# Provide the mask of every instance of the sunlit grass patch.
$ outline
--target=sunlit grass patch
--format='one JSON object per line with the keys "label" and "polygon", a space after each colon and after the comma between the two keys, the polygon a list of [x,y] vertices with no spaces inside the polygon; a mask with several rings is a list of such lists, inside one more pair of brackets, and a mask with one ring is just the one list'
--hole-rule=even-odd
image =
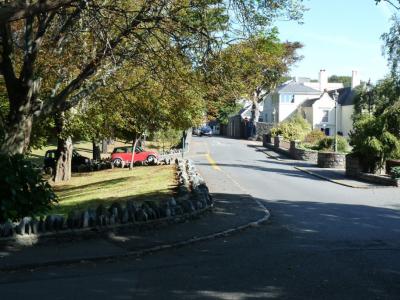
{"label": "sunlit grass patch", "polygon": [[60,214],[68,214],[69,211],[77,209],[82,210],[89,208],[95,208],[100,204],[108,205],[113,202],[118,201],[124,201],[131,199],[136,201],[169,199],[173,195],[173,190],[176,186],[175,169],[175,165],[169,165],[165,166],[151,166],[136,167],[132,170],[126,169],[120,169],[106,170],[89,173],[74,174],[71,180],[65,183],[57,184],[52,184],[59,198],[59,204],[53,209],[53,213]]}

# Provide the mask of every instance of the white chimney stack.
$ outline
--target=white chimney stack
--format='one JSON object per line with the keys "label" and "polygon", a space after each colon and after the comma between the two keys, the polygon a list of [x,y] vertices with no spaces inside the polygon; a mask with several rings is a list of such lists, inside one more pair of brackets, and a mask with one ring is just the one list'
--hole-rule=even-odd
{"label": "white chimney stack", "polygon": [[328,76],[326,70],[320,70],[319,77],[319,90],[322,91],[323,91],[328,88]]}
{"label": "white chimney stack", "polygon": [[353,89],[361,84],[361,81],[359,76],[358,71],[354,70],[352,72],[352,83],[351,88]]}

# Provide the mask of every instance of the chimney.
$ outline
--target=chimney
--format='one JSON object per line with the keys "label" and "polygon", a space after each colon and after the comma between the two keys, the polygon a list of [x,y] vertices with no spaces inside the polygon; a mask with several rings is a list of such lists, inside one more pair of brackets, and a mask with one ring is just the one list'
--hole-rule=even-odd
{"label": "chimney", "polygon": [[360,78],[358,72],[359,71],[353,70],[352,73],[352,83],[351,88],[353,89],[361,84]]}
{"label": "chimney", "polygon": [[323,91],[328,88],[328,76],[326,70],[320,70],[319,77],[319,90],[322,91]]}

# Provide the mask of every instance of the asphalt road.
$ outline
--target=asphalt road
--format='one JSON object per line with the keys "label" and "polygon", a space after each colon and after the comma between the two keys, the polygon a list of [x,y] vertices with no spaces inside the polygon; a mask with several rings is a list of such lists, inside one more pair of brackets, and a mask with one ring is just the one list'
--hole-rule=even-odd
{"label": "asphalt road", "polygon": [[0,279],[0,299],[222,299],[244,300],[249,299],[400,299],[400,190],[393,188],[383,188],[360,190],[341,186],[310,176],[295,169],[288,162],[272,160],[244,141],[207,137],[193,139],[190,156],[197,164],[215,197],[230,199],[246,194],[258,199],[271,211],[272,216],[268,224],[224,238],[158,253],[133,260],[129,259],[97,263],[84,263],[75,265],[1,274]]}

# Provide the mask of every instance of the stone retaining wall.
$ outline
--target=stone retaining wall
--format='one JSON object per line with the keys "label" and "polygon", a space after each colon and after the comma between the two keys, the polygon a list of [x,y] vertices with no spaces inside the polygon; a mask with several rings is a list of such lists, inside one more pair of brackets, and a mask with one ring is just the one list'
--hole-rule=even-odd
{"label": "stone retaining wall", "polygon": [[291,148],[291,152],[294,159],[299,160],[308,161],[317,163],[318,157],[318,153],[317,151],[302,149],[298,148],[294,148],[293,151]]}
{"label": "stone retaining wall", "polygon": [[387,175],[381,175],[366,173],[359,173],[357,176],[357,178],[373,183],[389,186],[395,186],[399,187],[400,185],[400,179],[394,179]]}
{"label": "stone retaining wall", "polygon": [[267,144],[271,144],[272,140],[271,135],[269,134],[264,134],[263,137],[263,145],[265,148]]}
{"label": "stone retaining wall", "polygon": [[394,179],[387,175],[372,174],[368,173],[363,173],[359,158],[353,155],[349,154],[350,155],[346,155],[346,176],[347,176],[364,180],[368,182],[374,183],[382,185],[393,186],[400,186],[400,179]]}
{"label": "stone retaining wall", "polygon": [[177,159],[176,162],[178,182],[177,195],[169,200],[164,202],[158,203],[151,201],[145,201],[139,204],[131,200],[126,201],[125,203],[115,202],[108,207],[101,204],[96,209],[92,208],[81,211],[73,211],[66,217],[59,215],[49,215],[45,217],[38,218],[26,217],[18,222],[13,222],[9,221],[0,225],[0,240],[6,238],[13,238],[17,235],[21,236],[28,235],[44,235],[72,233],[85,229],[89,230],[97,228],[100,229],[123,225],[140,226],[150,223],[161,222],[179,222],[200,214],[213,207],[213,202],[203,178],[199,175],[192,161],[181,160]]}
{"label": "stone retaining wall", "polygon": [[256,125],[256,139],[259,140],[263,140],[264,135],[269,134],[271,129],[275,126],[274,125],[273,123],[257,122]]}
{"label": "stone retaining wall", "polygon": [[346,163],[345,154],[343,154],[332,152],[318,152],[317,165],[321,168],[331,168],[344,169]]}
{"label": "stone retaining wall", "polygon": [[355,156],[348,154],[350,155],[346,155],[346,173],[345,171],[346,176],[351,177],[356,177],[361,173],[362,169],[360,163],[359,158]]}

